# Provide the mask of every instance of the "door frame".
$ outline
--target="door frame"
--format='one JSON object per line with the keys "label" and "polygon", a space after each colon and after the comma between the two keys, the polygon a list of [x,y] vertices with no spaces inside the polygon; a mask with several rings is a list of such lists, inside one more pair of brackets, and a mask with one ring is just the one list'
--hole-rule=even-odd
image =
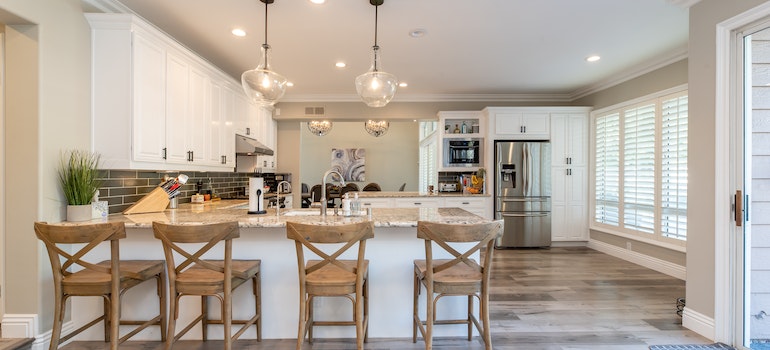
{"label": "door frame", "polygon": [[[715,147],[715,192],[717,196],[715,203],[715,213],[731,213],[732,197],[742,180],[736,179],[737,153],[738,147],[743,147],[743,97],[740,93],[743,89],[742,55],[738,50],[742,45],[743,38],[738,36],[738,32],[750,25],[759,21],[770,19],[770,1],[718,24],[716,38],[716,78],[715,105],[716,118]],[[715,233],[724,232],[728,234],[715,234],[715,289],[714,340],[723,342],[736,346],[743,338],[744,331],[743,326],[743,231],[738,229],[729,215],[716,215],[715,224]]]}

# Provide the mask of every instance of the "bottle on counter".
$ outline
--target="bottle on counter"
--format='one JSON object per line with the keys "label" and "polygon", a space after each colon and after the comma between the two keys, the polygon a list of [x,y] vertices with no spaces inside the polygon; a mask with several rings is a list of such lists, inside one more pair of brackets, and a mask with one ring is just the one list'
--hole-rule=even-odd
{"label": "bottle on counter", "polygon": [[462,124],[461,129],[461,133],[465,134],[469,132],[468,131],[467,126],[465,121],[463,121]]}
{"label": "bottle on counter", "polygon": [[344,197],[341,202],[342,212],[344,216],[350,216],[351,214],[351,201],[348,193],[345,193]]}
{"label": "bottle on counter", "polygon": [[358,192],[356,192],[355,191],[353,200],[351,202],[351,212],[355,215],[360,215],[361,207],[361,201],[360,201]]}
{"label": "bottle on counter", "polygon": [[458,125],[459,124],[455,124],[455,129],[454,127],[453,133],[460,133],[460,129]]}

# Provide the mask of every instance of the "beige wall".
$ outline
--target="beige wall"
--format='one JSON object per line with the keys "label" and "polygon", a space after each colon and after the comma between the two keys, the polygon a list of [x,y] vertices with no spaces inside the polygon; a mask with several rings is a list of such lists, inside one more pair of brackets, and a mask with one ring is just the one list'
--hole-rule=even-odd
{"label": "beige wall", "polygon": [[390,122],[390,128],[385,135],[378,137],[371,136],[364,129],[364,122],[334,122],[332,131],[324,136],[316,136],[307,131],[305,123],[301,123],[300,138],[302,146],[300,161],[300,179],[310,186],[321,183],[321,178],[324,172],[330,169],[331,159],[331,148],[364,148],[366,152],[365,165],[365,182],[354,182],[362,189],[366,183],[374,182],[378,183],[383,191],[397,191],[403,182],[407,184],[406,190],[416,191],[418,178],[419,144],[418,123],[411,121]]}
{"label": "beige wall", "polygon": [[47,256],[35,238],[31,227],[34,220],[61,221],[66,203],[56,181],[56,168],[61,150],[75,148],[90,149],[90,39],[89,28],[83,16],[79,0],[4,0],[0,5],[0,18],[7,27],[7,102],[5,118],[6,151],[5,196],[6,219],[2,234],[7,242],[3,254],[6,263],[12,262],[13,268],[7,268],[3,290],[6,314],[39,314],[39,329],[33,331],[41,332],[51,328],[52,301],[49,266]]}
{"label": "beige wall", "polygon": [[707,317],[715,317],[715,247],[714,243],[717,234],[726,234],[715,230],[715,206],[717,198],[724,198],[727,194],[715,193],[715,160],[717,156],[714,141],[716,133],[715,126],[718,118],[727,118],[727,115],[717,115],[715,110],[716,74],[716,24],[737,15],[765,2],[758,0],[732,1],[712,0],[702,0],[690,9],[689,62],[688,66],[689,86],[689,127],[688,182],[690,190],[688,194],[688,218],[690,235],[687,244],[687,266],[694,269],[688,269],[687,282],[687,307]]}

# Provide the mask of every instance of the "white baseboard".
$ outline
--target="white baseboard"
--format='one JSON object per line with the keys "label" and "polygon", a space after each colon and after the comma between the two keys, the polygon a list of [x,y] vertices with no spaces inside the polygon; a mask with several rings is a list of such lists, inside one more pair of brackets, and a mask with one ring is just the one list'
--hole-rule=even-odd
{"label": "white baseboard", "polygon": [[683,313],[682,325],[687,328],[711,340],[715,340],[715,322],[714,318],[711,318],[685,307]]}
{"label": "white baseboard", "polygon": [[[41,334],[36,334],[38,327],[38,318],[37,314],[7,314],[3,316],[1,323],[2,325],[2,333],[4,338],[35,338],[30,350],[47,350],[51,339],[51,329]],[[72,322],[65,322],[62,326],[62,334],[70,333],[74,328]]]}
{"label": "white baseboard", "polygon": [[630,250],[625,249],[620,247],[596,240],[590,240],[588,243],[588,247],[607,254],[654,270],[682,280],[686,280],[686,267],[646,255]]}

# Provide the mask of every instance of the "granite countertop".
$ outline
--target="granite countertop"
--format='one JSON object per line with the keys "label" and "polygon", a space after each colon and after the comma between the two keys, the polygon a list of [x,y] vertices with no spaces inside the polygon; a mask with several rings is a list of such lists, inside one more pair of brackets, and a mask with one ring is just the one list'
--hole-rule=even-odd
{"label": "granite countertop", "polygon": [[402,192],[400,191],[359,191],[359,198],[386,198],[417,197],[490,197],[490,194],[466,194],[462,192],[440,192],[433,194],[429,194],[426,192],[419,192],[415,191],[411,192],[407,191]]}
{"label": "granite countertop", "polygon": [[[187,223],[194,224],[231,221],[238,221],[241,228],[256,228],[285,227],[286,221],[310,224],[327,225],[344,224],[370,220],[363,211],[361,216],[335,216],[333,208],[329,208],[327,217],[321,217],[319,208],[303,209],[282,209],[278,217],[274,208],[267,209],[267,214],[248,214],[248,201],[242,200],[224,200],[194,204],[181,204],[178,209],[168,209],[163,212],[125,215],[121,214],[113,214],[104,219],[95,219],[90,221],[69,223],[61,223],[75,225],[88,223],[121,221],[126,223],[126,228],[151,228],[153,221],[183,224]],[[452,223],[471,223],[488,222],[488,220],[458,208],[372,208],[372,219],[376,227],[416,227],[418,221],[434,221]]]}

